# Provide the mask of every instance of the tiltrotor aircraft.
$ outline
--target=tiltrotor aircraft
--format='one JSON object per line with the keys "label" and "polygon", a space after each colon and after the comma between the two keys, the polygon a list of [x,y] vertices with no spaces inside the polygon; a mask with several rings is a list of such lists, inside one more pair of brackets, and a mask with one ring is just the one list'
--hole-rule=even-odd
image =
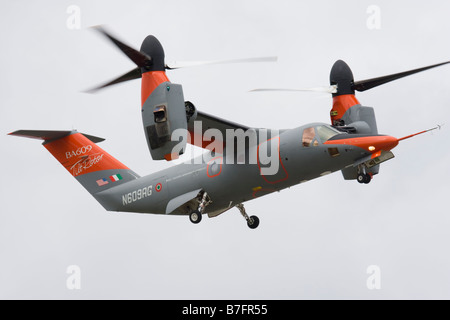
{"label": "tiltrotor aircraft", "polygon": [[[260,128],[252,128],[201,112],[190,102],[184,100],[182,86],[169,81],[166,72],[181,66],[166,64],[162,44],[153,36],[149,36],[143,41],[140,52],[121,42],[100,26],[96,28],[108,38],[137,65],[135,69],[93,91],[132,79],[142,78],[142,117],[145,136],[153,159],[170,161],[178,158],[184,151],[187,143],[206,149],[206,153],[190,162],[177,165],[142,177],[130,169],[98,146],[103,139],[72,130],[62,131],[20,130],[9,134],[12,135],[40,139],[45,147],[106,210],[111,211],[177,215],[187,215],[194,224],[200,223],[203,214],[215,217],[235,207],[241,212],[251,230],[258,227],[259,219],[246,213],[243,203],[260,197],[340,170],[345,180],[356,180],[360,183],[369,183],[380,170],[380,164],[395,157],[391,151],[403,140],[437,128],[426,130],[400,139],[378,133],[374,109],[360,104],[355,96],[355,91],[365,91],[394,80],[449,63],[450,61],[413,70],[361,81],[354,81],[352,71],[344,61],[339,60],[331,67],[330,86],[319,90],[332,93],[331,124],[311,123],[287,130],[271,130]],[[226,62],[269,61],[274,59],[231,60]]]}

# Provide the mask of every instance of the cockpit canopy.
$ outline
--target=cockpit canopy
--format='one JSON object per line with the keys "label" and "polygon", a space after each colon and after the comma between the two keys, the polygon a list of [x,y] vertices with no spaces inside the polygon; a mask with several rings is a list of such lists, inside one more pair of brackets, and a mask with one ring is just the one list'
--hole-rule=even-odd
{"label": "cockpit canopy", "polygon": [[302,145],[305,147],[311,147],[318,146],[320,142],[321,144],[327,141],[334,136],[343,133],[328,125],[321,124],[319,125],[312,126],[303,130],[302,139]]}

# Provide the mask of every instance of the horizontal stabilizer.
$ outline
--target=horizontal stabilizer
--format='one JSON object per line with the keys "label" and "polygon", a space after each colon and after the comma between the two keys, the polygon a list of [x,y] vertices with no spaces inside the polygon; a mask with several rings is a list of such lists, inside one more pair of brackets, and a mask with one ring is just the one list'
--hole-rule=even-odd
{"label": "horizontal stabilizer", "polygon": [[[10,135],[29,138],[41,140],[48,141],[56,140],[65,137],[77,131],[63,131],[41,130],[19,130],[8,134]],[[92,142],[97,143],[104,141],[105,139],[81,133]]]}

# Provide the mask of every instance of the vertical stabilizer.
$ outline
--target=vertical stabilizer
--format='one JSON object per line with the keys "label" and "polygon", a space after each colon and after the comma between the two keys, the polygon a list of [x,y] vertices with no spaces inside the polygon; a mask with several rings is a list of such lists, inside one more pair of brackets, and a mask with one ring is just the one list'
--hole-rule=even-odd
{"label": "vertical stabilizer", "polygon": [[99,147],[96,143],[105,140],[96,137],[83,134],[76,131],[49,131],[27,130],[20,130],[9,134],[11,135],[44,140],[43,145],[66,169],[86,190],[92,194],[97,193],[139,178],[140,177],[126,166]]}

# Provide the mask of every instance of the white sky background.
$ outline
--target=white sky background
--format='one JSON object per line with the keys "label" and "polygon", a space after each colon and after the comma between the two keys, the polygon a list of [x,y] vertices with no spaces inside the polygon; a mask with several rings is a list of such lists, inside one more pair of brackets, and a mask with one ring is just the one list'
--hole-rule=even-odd
{"label": "white sky background", "polygon": [[[35,298],[262,299],[345,299],[450,298],[450,258],[448,254],[450,219],[447,205],[449,192],[450,128],[402,142],[394,151],[396,158],[382,165],[380,174],[368,185],[344,181],[340,172],[246,204],[247,212],[260,216],[261,224],[257,230],[250,230],[236,208],[214,219],[205,218],[200,225],[192,225],[186,217],[107,213],[37,141],[6,136],[9,132],[19,129],[73,129],[108,139],[100,146],[143,176],[171,165],[152,161],[145,140],[140,117],[140,82],[133,81],[90,96],[81,91],[120,75],[134,67],[133,63],[89,26],[106,24],[116,36],[138,49],[148,33],[157,36],[164,46],[167,60],[214,60],[278,55],[279,63],[212,66],[173,71],[168,74],[172,82],[183,84],[185,99],[194,102],[198,109],[237,122],[256,127],[291,128],[314,121],[329,122],[331,98],[320,94],[248,93],[249,89],[267,87],[309,87],[328,85],[330,68],[337,59],[343,59],[352,67],[356,81],[450,60],[450,2],[446,1],[131,1],[4,1],[0,1],[0,91],[0,135],[2,179],[0,187],[0,298]],[[449,124],[450,66],[444,66],[356,95],[362,104],[375,107],[380,132],[400,137],[443,123]],[[81,290],[68,291],[66,268],[77,264],[81,269]],[[381,290],[368,290],[366,270],[371,264],[381,267]],[[69,30],[66,26],[67,8],[76,4],[81,10],[81,30]],[[381,10],[381,30],[369,30],[366,25],[368,5],[377,5]]]}

